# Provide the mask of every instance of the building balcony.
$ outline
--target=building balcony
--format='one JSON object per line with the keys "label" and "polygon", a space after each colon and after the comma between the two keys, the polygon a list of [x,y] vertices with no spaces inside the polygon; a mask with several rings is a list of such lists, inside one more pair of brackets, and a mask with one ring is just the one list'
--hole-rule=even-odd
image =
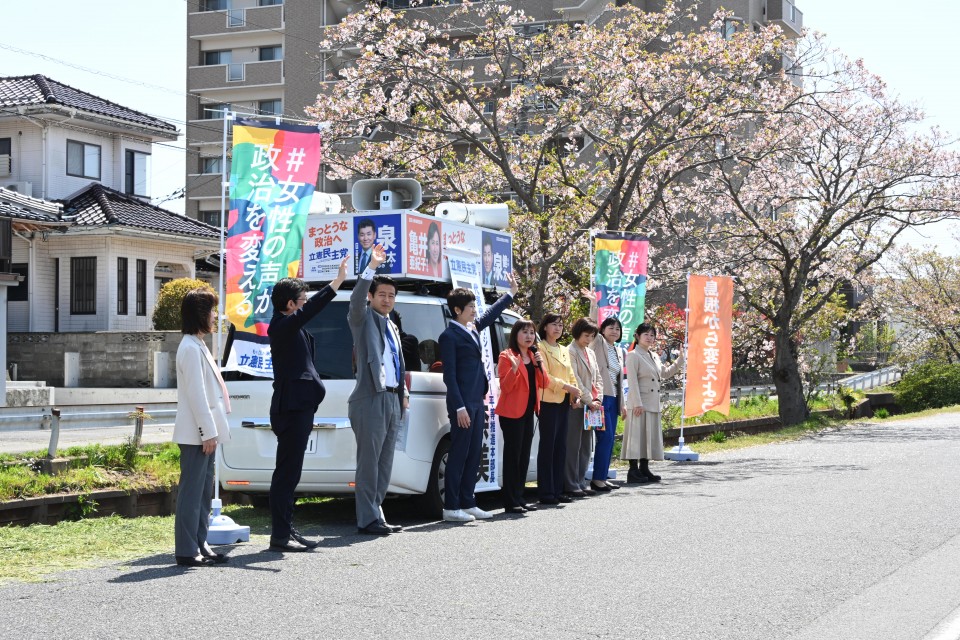
{"label": "building balcony", "polygon": [[207,65],[188,68],[188,90],[192,92],[214,89],[231,89],[239,87],[273,85],[282,85],[284,81],[283,61],[278,59],[273,61],[259,61],[218,65]]}
{"label": "building balcony", "polygon": [[766,9],[766,20],[770,23],[776,24],[780,26],[788,37],[801,37],[803,29],[803,13],[797,8],[792,0],[767,0]]}
{"label": "building balcony", "polygon": [[256,31],[282,29],[284,17],[284,5],[275,5],[225,11],[209,11],[192,13],[188,14],[188,34],[194,38],[198,38]]}

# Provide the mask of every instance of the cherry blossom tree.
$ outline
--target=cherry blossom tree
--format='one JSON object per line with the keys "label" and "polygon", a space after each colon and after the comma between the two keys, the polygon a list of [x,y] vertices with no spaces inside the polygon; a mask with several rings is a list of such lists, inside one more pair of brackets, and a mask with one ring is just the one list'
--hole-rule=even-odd
{"label": "cherry blossom tree", "polygon": [[720,148],[729,159],[708,166],[664,201],[664,221],[694,249],[686,257],[695,270],[730,273],[738,276],[737,290],[743,304],[770,321],[774,342],[773,376],[783,424],[796,424],[809,416],[804,394],[804,336],[825,331],[824,321],[836,329],[843,319],[828,307],[840,292],[872,274],[881,257],[892,247],[905,229],[956,216],[960,210],[960,161],[938,129],[924,129],[922,112],[889,96],[881,80],[867,72],[859,61],[850,61],[826,49],[816,36],[804,43],[806,53],[815,52],[819,62],[813,65],[802,90],[769,93],[750,130],[725,137]]}
{"label": "cherry blossom tree", "polygon": [[891,253],[884,261],[883,273],[877,277],[871,301],[872,316],[885,320],[888,325],[895,328],[897,349],[897,360],[906,364],[913,364],[920,360],[933,358],[951,363],[960,362],[960,257],[943,255],[932,249],[920,249],[905,247]]}
{"label": "cherry blossom tree", "polygon": [[785,41],[776,27],[724,38],[722,13],[711,23],[691,30],[694,12],[667,0],[662,11],[647,12],[632,6],[610,7],[590,24],[559,20],[540,27],[521,11],[496,2],[393,11],[373,2],[327,31],[321,54],[343,64],[329,77],[309,114],[325,125],[325,157],[335,177],[407,175],[418,179],[433,198],[480,202],[512,199],[515,266],[525,287],[527,311],[535,318],[557,305],[564,291],[575,291],[589,281],[587,229],[644,230],[665,194],[687,172],[715,159],[716,142],[747,126],[767,93],[783,82],[779,64]]}

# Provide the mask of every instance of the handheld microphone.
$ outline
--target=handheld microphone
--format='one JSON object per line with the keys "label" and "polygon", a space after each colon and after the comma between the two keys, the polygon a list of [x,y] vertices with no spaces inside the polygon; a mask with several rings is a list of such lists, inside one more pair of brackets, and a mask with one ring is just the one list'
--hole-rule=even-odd
{"label": "handheld microphone", "polygon": [[535,363],[537,367],[542,370],[542,363],[535,358],[535,357],[538,352],[538,347],[534,344],[527,349],[533,354]]}

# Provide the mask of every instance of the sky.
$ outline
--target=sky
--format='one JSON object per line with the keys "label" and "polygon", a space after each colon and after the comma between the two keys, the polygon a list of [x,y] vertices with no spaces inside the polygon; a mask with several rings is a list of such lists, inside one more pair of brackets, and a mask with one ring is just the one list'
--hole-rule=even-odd
{"label": "sky", "polygon": [[[185,39],[187,4],[197,0],[154,0],[145,3],[126,0],[42,0],[4,4],[4,17],[8,26],[0,36],[0,76],[41,74],[93,94],[170,121],[183,131],[185,112]],[[960,20],[960,3],[955,0],[928,0],[914,4],[898,0],[795,0],[804,17],[804,27],[826,33],[830,44],[852,58],[863,58],[867,68],[885,80],[891,93],[924,108],[930,122],[960,137],[960,86],[957,82],[956,65],[960,57],[960,41],[955,32]],[[182,137],[177,149],[156,146],[152,162],[152,192],[157,199],[183,186],[185,153]],[[941,251],[960,254],[960,244],[952,239],[953,226],[939,226],[914,235],[910,241],[915,244],[933,243]],[[183,200],[163,203],[167,209],[183,212]],[[25,50],[33,54],[17,53],[4,46]]]}

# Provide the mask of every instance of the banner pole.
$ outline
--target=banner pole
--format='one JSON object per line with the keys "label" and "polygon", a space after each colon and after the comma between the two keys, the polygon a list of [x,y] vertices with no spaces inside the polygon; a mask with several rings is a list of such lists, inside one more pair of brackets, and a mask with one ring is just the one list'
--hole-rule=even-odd
{"label": "banner pole", "polygon": [[685,328],[684,341],[682,346],[684,358],[682,392],[680,412],[680,433],[677,445],[663,455],[665,459],[677,461],[695,461],[699,460],[699,454],[685,447],[684,435],[684,425],[688,367],[686,357],[688,353],[689,340],[690,294],[691,271],[687,271],[687,287],[686,302],[684,311],[685,321]]}

